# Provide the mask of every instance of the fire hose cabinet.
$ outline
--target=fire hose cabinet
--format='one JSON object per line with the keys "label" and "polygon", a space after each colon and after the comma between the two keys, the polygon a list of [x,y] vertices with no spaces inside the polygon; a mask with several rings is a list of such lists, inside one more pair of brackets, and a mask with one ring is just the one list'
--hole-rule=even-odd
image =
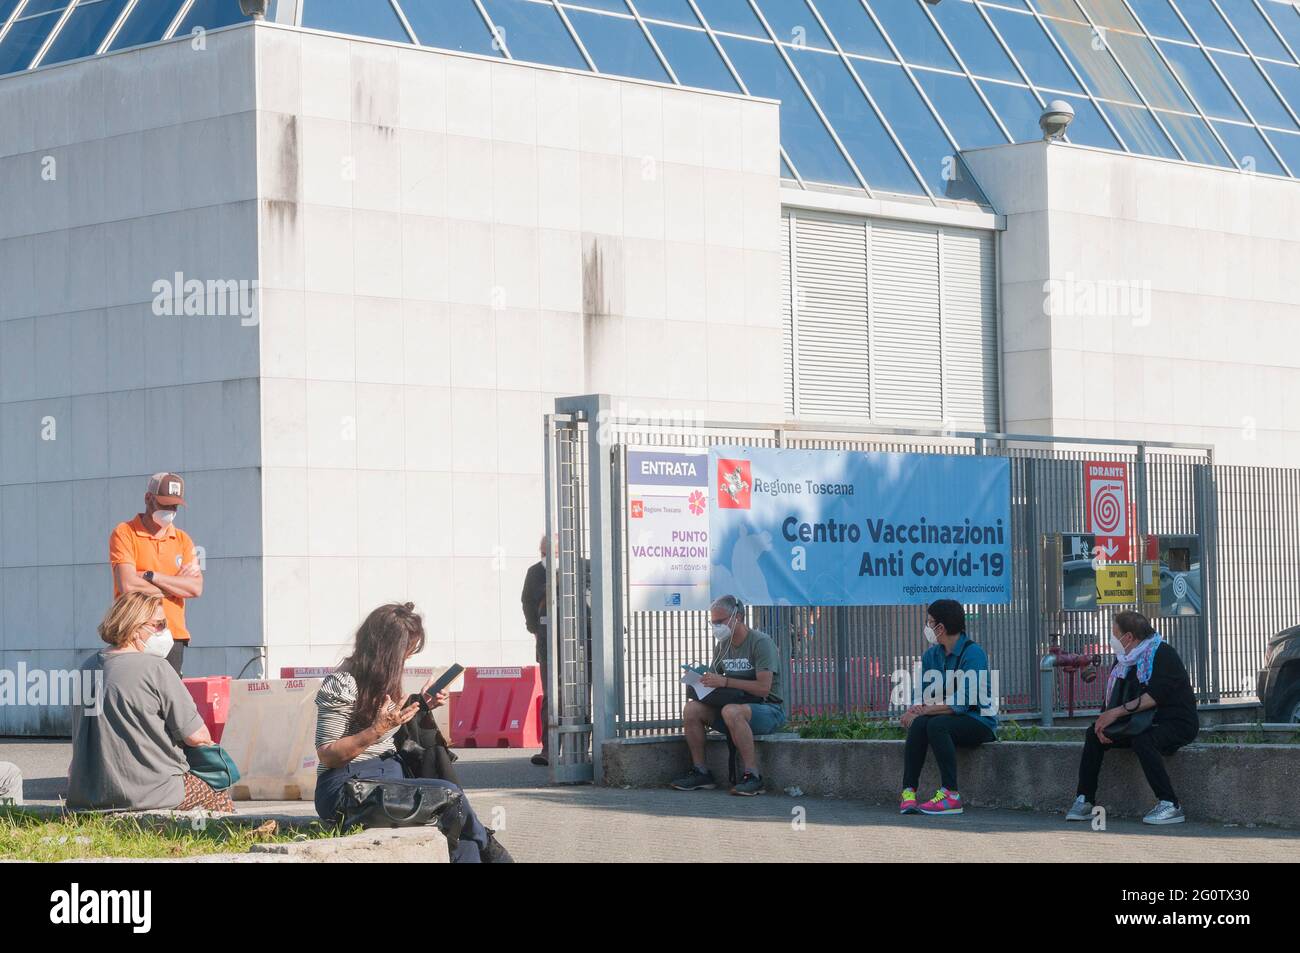
{"label": "fire hose cabinet", "polygon": [[1094,536],[1079,534],[1049,534],[1042,537],[1043,604],[1048,612],[1090,612],[1098,609],[1097,565]]}
{"label": "fire hose cabinet", "polygon": [[1145,535],[1143,539],[1143,611],[1150,616],[1196,616],[1202,614],[1203,598],[1202,542],[1197,535]]}

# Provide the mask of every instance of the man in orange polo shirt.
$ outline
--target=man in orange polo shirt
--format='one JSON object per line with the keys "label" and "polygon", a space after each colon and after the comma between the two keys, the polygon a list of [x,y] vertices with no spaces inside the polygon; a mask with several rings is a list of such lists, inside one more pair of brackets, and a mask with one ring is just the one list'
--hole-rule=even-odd
{"label": "man in orange polo shirt", "polygon": [[174,644],[166,658],[177,673],[181,675],[184,650],[191,638],[185,623],[185,601],[203,595],[203,579],[193,541],[185,532],[173,526],[179,507],[184,505],[184,479],[175,473],[157,473],[150,478],[145,496],[145,511],[129,521],[121,523],[114,529],[109,542],[109,558],[113,576],[115,598],[124,592],[137,591],[163,596],[163,609]]}

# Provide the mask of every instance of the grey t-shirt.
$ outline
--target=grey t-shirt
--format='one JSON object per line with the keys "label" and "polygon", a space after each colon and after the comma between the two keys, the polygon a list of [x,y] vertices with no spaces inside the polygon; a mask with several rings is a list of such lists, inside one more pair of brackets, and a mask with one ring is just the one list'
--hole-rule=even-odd
{"label": "grey t-shirt", "polygon": [[181,741],[204,727],[191,695],[166,659],[137,652],[113,652],[105,650],[95,654],[82,667],[82,671],[102,672],[102,712],[73,707],[73,747],[68,806],[79,809],[174,809],[184,800],[183,775],[189,771]]}
{"label": "grey t-shirt", "polygon": [[772,685],[765,702],[781,704],[779,656],[776,644],[770,636],[751,627],[745,640],[738,646],[734,645],[729,638],[716,647],[712,668],[717,673],[738,680],[756,680],[759,671],[771,671],[773,675]]}

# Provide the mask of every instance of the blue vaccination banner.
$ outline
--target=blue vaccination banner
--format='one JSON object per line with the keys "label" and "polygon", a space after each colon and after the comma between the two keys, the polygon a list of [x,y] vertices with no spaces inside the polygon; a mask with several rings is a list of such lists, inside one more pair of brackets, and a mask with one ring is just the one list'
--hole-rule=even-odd
{"label": "blue vaccination banner", "polygon": [[925,604],[943,597],[967,604],[1006,604],[1011,598],[1010,463],[1006,458],[974,456],[722,447],[710,451],[710,586],[714,595],[732,593],[750,605],[828,606]]}

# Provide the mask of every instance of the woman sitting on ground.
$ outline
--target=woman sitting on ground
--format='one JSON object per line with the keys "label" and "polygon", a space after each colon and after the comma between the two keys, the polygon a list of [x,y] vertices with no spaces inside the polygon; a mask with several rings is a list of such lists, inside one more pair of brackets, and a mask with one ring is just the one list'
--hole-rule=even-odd
{"label": "woman sitting on ground", "polygon": [[176,810],[204,809],[232,813],[235,808],[228,794],[214,789],[190,772],[183,748],[214,744],[190,694],[167,659],[172,647],[161,596],[127,591],[113,603],[97,630],[107,646],[82,665],[82,671],[93,673],[82,684],[97,684],[94,705],[73,707],[73,750],[67,804],[75,809]]}
{"label": "woman sitting on ground", "polygon": [[[1136,611],[1118,612],[1113,622],[1111,641],[1116,658],[1107,686],[1108,707],[1087,731],[1080,768],[1076,799],[1067,814],[1067,821],[1091,820],[1103,757],[1109,748],[1132,747],[1148,782],[1159,801],[1143,819],[1146,824],[1164,825],[1184,822],[1185,816],[1162,759],[1194,740],[1200,730],[1195,698],[1188,673],[1177,652],[1155,632],[1147,618]],[[1150,724],[1138,731],[1110,738],[1105,732],[1123,718],[1154,710]]]}
{"label": "woman sitting on ground", "polygon": [[[401,681],[406,661],[423,649],[426,640],[421,618],[411,603],[383,605],[372,611],[357,631],[353,650],[336,671],[326,676],[318,692],[316,741],[319,763],[315,802],[317,813],[323,820],[338,820],[343,786],[351,778],[402,780],[407,776],[393,740],[399,729],[419,713],[419,705],[404,706]],[[460,803],[464,821],[458,845],[450,854],[452,863],[509,863],[512,858],[491,832],[482,826],[465,796]],[[460,792],[458,785],[439,778],[417,778],[417,784]],[[446,703],[445,692],[436,697],[434,708]]]}

